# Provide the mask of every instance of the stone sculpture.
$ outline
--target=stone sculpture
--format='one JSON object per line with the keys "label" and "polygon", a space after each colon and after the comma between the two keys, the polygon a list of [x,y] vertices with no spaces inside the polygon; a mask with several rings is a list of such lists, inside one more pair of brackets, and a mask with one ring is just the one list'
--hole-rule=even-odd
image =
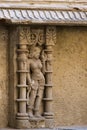
{"label": "stone sculpture", "polygon": [[[53,127],[54,122],[52,110],[52,86],[52,53],[53,45],[55,44],[56,34],[55,27],[51,27],[41,28],[23,27],[19,27],[18,31],[19,33],[19,42],[17,51],[18,53],[17,59],[18,63],[18,71],[17,69],[18,77],[18,85],[17,83],[18,96],[16,100],[18,102],[17,107],[16,122],[17,128],[30,128]],[[43,98],[44,106],[44,108],[41,104]],[[42,110],[42,112],[39,111]],[[43,117],[42,115],[43,113]]]}
{"label": "stone sculpture", "polygon": [[33,47],[30,51],[30,52],[27,65],[29,72],[28,74],[27,72],[27,81],[28,87],[27,98],[29,99],[27,104],[28,106],[28,116],[31,118],[36,117],[40,118],[41,116],[39,113],[39,109],[40,105],[43,95],[44,87],[45,83],[45,79],[43,74],[42,71],[42,64],[40,58],[41,49],[38,47]]}

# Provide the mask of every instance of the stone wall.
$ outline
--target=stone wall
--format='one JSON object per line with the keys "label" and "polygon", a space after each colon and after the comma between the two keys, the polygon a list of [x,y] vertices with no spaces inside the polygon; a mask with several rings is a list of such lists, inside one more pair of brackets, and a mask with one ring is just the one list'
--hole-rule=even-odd
{"label": "stone wall", "polygon": [[[87,28],[85,27],[65,27],[59,26],[61,27],[57,27],[57,43],[54,47],[54,51],[53,72],[54,70],[53,79],[54,83],[53,92],[53,97],[54,99],[53,104],[54,116],[55,120],[55,124],[56,126],[71,125],[87,125],[87,98],[87,50]],[[0,26],[0,75],[1,73],[0,80],[0,118],[0,128],[5,127],[8,125],[8,120],[9,96],[8,97],[9,92],[9,88],[8,83],[9,79],[8,70],[8,52],[9,54],[8,47],[8,32],[6,28],[2,26]]]}
{"label": "stone wall", "polygon": [[56,126],[61,125],[61,126],[66,125],[87,125],[87,28],[85,27],[57,27],[57,43],[55,47],[54,48],[54,73],[53,77],[54,83],[53,94],[54,100],[53,104],[53,108],[55,115]]}
{"label": "stone wall", "polygon": [[6,28],[2,26],[0,26],[0,128],[5,127],[7,126],[8,122],[8,104],[9,106],[8,97],[8,80],[9,82],[8,77],[9,79],[8,70],[8,32]]}

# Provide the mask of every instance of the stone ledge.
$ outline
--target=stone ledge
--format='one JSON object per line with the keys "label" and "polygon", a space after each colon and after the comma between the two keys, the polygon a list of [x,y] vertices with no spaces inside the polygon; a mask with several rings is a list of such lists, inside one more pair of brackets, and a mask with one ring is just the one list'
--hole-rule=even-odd
{"label": "stone ledge", "polygon": [[24,24],[28,25],[27,24],[31,25],[35,24],[39,24],[48,25],[46,24],[53,25],[78,25],[76,26],[80,25],[87,26],[87,10],[78,10],[80,9],[76,10],[61,10],[57,8],[51,9],[44,8],[42,9],[39,8],[35,9],[31,8],[33,9],[28,8],[30,9],[15,9],[17,8],[13,9],[7,8],[8,9],[2,8],[0,8],[0,20],[2,23],[13,24]]}
{"label": "stone ledge", "polygon": [[87,127],[85,126],[81,127],[79,126],[75,126],[77,127],[71,126],[73,127],[62,127],[54,128],[48,129],[50,128],[45,128],[33,129],[18,129],[6,128],[1,128],[0,130],[87,130]]}

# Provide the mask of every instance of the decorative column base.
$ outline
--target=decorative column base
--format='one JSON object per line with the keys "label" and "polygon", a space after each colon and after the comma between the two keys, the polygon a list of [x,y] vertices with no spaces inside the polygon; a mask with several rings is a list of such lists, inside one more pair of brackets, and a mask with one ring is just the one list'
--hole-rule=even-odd
{"label": "decorative column base", "polygon": [[16,122],[16,128],[19,129],[23,129],[36,128],[54,128],[54,119],[50,119],[40,120],[41,119],[31,120],[32,119],[28,120],[21,120],[17,119]]}
{"label": "decorative column base", "polygon": [[30,128],[30,124],[28,120],[22,120],[16,119],[16,128],[19,129],[25,129]]}
{"label": "decorative column base", "polygon": [[54,119],[45,119],[45,127],[48,128],[54,128]]}
{"label": "decorative column base", "polygon": [[36,119],[22,120],[17,119],[16,122],[16,128],[19,129],[23,129],[36,128],[45,128],[46,127],[45,124],[45,120],[43,119],[37,119],[36,117]]}
{"label": "decorative column base", "polygon": [[55,125],[54,120],[54,114],[52,112],[48,113],[49,112],[44,112],[45,120],[45,127],[48,128],[54,128]]}
{"label": "decorative column base", "polygon": [[30,124],[30,128],[45,128],[46,127],[45,124],[45,119],[41,118],[37,118],[35,119],[29,119]]}

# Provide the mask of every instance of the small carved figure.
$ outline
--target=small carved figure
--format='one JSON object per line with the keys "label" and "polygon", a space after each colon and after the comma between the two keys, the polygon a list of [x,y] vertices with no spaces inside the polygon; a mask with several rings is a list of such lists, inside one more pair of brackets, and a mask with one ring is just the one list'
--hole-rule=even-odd
{"label": "small carved figure", "polygon": [[38,118],[42,116],[39,114],[39,110],[41,102],[43,95],[45,81],[44,74],[42,72],[42,66],[43,68],[40,58],[41,49],[38,47],[32,47],[34,48],[30,50],[30,53],[28,61],[28,67],[29,73],[27,75],[27,81],[29,88],[28,86],[28,91],[27,96],[29,100],[28,101],[28,114],[30,118],[37,117],[38,117]]}

